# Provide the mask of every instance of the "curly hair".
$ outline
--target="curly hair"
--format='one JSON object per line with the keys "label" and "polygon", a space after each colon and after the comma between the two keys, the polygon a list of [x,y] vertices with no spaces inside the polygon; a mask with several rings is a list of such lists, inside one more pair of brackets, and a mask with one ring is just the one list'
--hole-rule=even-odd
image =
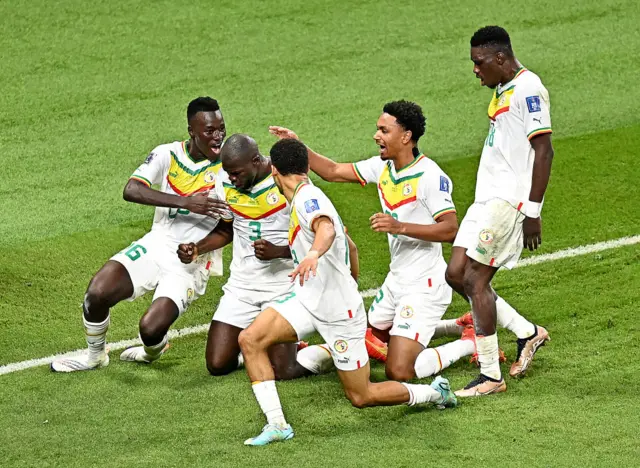
{"label": "curly hair", "polygon": [[417,143],[420,138],[425,134],[426,128],[426,118],[423,113],[421,107],[416,103],[404,100],[390,102],[384,105],[383,112],[395,117],[398,123],[407,131],[411,131],[412,135],[411,139]]}
{"label": "curly hair", "polygon": [[282,176],[293,174],[303,175],[308,173],[309,166],[307,148],[303,143],[295,139],[283,139],[276,142],[270,150],[270,155],[272,164]]}
{"label": "curly hair", "polygon": [[491,47],[503,52],[513,57],[513,52],[509,35],[505,29],[499,26],[486,26],[481,28],[475,32],[470,41],[471,47]]}

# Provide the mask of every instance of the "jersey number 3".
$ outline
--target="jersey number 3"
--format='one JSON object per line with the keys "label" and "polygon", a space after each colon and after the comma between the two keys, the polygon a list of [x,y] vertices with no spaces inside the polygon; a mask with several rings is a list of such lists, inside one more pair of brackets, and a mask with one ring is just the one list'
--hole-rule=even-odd
{"label": "jersey number 3", "polygon": [[261,239],[261,223],[256,221],[252,221],[248,223],[250,224],[249,225],[252,230],[253,235],[249,237],[251,241],[255,241],[259,239]]}

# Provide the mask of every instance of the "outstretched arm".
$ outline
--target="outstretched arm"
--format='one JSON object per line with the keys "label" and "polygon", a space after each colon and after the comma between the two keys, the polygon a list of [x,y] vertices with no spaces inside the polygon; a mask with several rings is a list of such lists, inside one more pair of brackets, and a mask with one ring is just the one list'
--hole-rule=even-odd
{"label": "outstretched arm", "polygon": [[[317,153],[307,146],[310,169],[324,180],[331,182],[348,182],[361,183],[355,174],[352,163],[338,163],[328,158]],[[299,137],[292,131],[284,127],[274,126],[269,126],[269,132],[280,139],[285,139],[287,138],[299,140]]]}

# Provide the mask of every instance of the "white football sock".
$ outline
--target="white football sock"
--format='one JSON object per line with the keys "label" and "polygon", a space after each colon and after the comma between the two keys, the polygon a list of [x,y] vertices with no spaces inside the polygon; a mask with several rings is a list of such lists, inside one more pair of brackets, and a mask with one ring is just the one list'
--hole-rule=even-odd
{"label": "white football sock", "polygon": [[496,303],[497,321],[500,326],[511,331],[519,338],[527,338],[531,336],[535,333],[535,326],[518,313],[512,306],[508,304],[505,300],[498,296],[496,299]]}
{"label": "white football sock", "polygon": [[478,361],[480,365],[480,372],[486,376],[498,380],[502,379],[499,363],[499,351],[497,334],[494,333],[493,335],[487,336],[476,335],[476,347],[478,355]]}
{"label": "white football sock", "polygon": [[274,424],[283,426],[287,424],[284,416],[274,380],[271,380],[252,384],[252,389],[261,409],[267,418],[268,424]]}
{"label": "white football sock", "polygon": [[103,322],[97,323],[90,322],[83,316],[83,320],[89,353],[89,363],[100,361],[106,353],[106,336],[110,321],[110,315]]}
{"label": "white football sock", "polygon": [[240,368],[244,366],[244,357],[242,353],[239,353],[238,357],[238,361],[237,368]]}
{"label": "white football sock", "polygon": [[445,320],[440,320],[437,325],[433,337],[434,339],[443,336],[460,336],[464,328],[456,323],[456,319],[449,319]]}
{"label": "white football sock", "polygon": [[297,362],[306,369],[315,374],[320,374],[328,372],[334,368],[333,359],[331,353],[327,348],[326,345],[312,345],[298,351],[297,356]]}
{"label": "white football sock", "polygon": [[143,344],[144,350],[149,360],[153,361],[159,358],[163,351],[168,341],[168,335],[165,335],[160,343],[155,345],[149,346]]}
{"label": "white football sock", "polygon": [[409,393],[409,400],[406,404],[410,406],[414,406],[420,404],[430,402],[438,404],[442,402],[443,398],[440,393],[429,385],[419,384],[414,384],[402,383],[407,389]]}
{"label": "white football sock", "polygon": [[436,348],[428,348],[424,350],[418,355],[415,365],[416,376],[421,379],[438,373],[463,357],[475,353],[475,346],[472,340],[456,340],[456,341],[445,344]]}

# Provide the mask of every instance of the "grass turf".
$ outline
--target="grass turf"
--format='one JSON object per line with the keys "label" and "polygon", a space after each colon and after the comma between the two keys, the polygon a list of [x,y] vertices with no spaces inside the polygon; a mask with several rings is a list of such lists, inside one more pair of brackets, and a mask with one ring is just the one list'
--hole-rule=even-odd
{"label": "grass turf", "polygon": [[[1,153],[5,175],[0,191],[3,219],[0,225],[0,365],[83,347],[79,305],[89,279],[108,257],[143,234],[151,224],[152,210],[123,202],[120,194],[128,176],[154,145],[185,137],[185,106],[192,97],[207,93],[219,99],[230,131],[254,134],[265,153],[273,140],[265,132],[269,123],[291,126],[314,148],[343,162],[376,154],[371,137],[383,103],[403,97],[421,103],[428,115],[428,134],[420,146],[452,176],[456,206],[462,214],[472,200],[477,159],[485,134],[489,91],[478,86],[468,59],[468,38],[477,27],[495,22],[495,3],[484,0],[448,5],[445,14],[440,3],[411,1],[392,6],[379,2],[215,2],[104,2],[96,5],[70,0],[53,5],[38,1],[1,3],[4,92],[0,96]],[[261,419],[243,373],[215,380],[204,372],[202,335],[176,341],[168,355],[151,367],[135,367],[115,362],[105,371],[73,376],[52,375],[42,368],[2,377],[0,401],[3,466],[85,466],[93,462],[113,466],[258,464],[265,458],[280,464],[314,465],[318,463],[407,465],[430,459],[457,465],[486,462],[486,447],[510,465],[633,465],[640,454],[634,443],[639,411],[637,393],[638,326],[632,320],[639,282],[637,247],[628,248],[527,268],[499,276],[496,283],[502,295],[535,321],[549,327],[554,342],[539,355],[529,379],[510,383],[507,395],[468,403],[452,413],[400,408],[352,410],[333,375],[282,384],[282,401],[298,435],[293,441],[259,452],[244,449],[239,442],[259,431]],[[520,61],[541,75],[551,94],[556,157],[545,209],[542,253],[639,232],[636,150],[640,143],[640,122],[635,111],[640,91],[635,85],[638,67],[629,51],[640,44],[637,28],[640,14],[632,1],[516,2],[506,23]],[[365,220],[380,208],[373,187],[321,184],[336,204],[360,249],[362,290],[381,284],[388,265],[385,238],[371,233]],[[151,298],[114,308],[109,340],[134,337],[139,317]],[[219,295],[220,280],[211,280],[208,291],[176,325],[180,327],[208,322]],[[445,373],[457,385],[465,384],[475,371],[462,362]],[[463,312],[464,304],[456,298],[448,316]],[[502,334],[501,341],[513,358],[512,337]],[[92,446],[92,434],[104,441]]]}

